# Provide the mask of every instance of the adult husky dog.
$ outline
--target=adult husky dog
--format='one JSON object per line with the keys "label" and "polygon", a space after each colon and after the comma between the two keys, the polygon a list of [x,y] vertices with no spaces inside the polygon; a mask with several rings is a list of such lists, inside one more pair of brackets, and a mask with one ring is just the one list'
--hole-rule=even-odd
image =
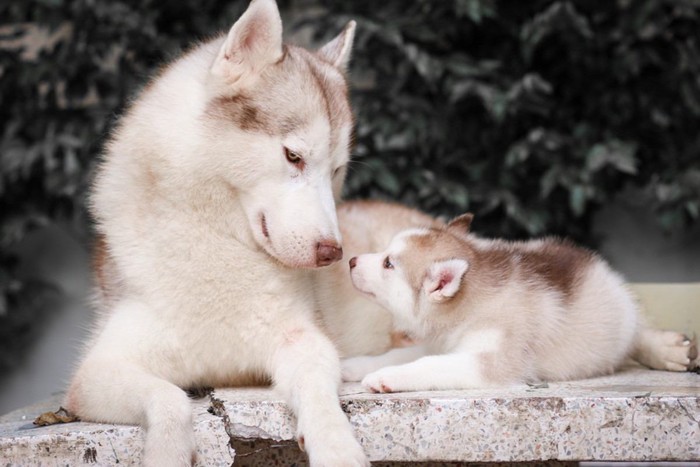
{"label": "adult husky dog", "polygon": [[190,404],[182,387],[237,385],[252,378],[271,380],[286,398],[297,417],[299,442],[305,446],[312,465],[369,465],[336,398],[340,375],[337,351],[315,322],[311,268],[329,265],[343,257],[335,207],[345,173],[352,122],[344,74],[354,33],[354,23],[316,53],[283,44],[281,19],[274,0],[254,0],[227,35],[199,45],[168,66],[138,97],[111,136],[90,199],[101,247],[96,259],[100,290],[101,318],[67,394],[66,406],[85,420],[144,425],[146,430],[144,464],[168,466],[191,465],[195,450]]}

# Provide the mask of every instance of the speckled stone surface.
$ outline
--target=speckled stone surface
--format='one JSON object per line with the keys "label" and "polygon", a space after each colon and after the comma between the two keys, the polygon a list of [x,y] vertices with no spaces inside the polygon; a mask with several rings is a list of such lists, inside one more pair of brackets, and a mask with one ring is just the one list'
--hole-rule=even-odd
{"label": "speckled stone surface", "polygon": [[[522,386],[505,389],[401,393],[385,395],[368,394],[357,384],[343,385],[341,403],[366,451],[373,461],[531,462],[544,460],[573,461],[584,460],[625,461],[700,461],[700,375],[630,369],[617,375],[539,387]],[[303,460],[294,440],[294,420],[288,408],[273,390],[267,388],[217,389],[210,398],[194,402],[200,465],[231,465],[235,447],[238,465],[289,465]],[[58,409],[56,400],[0,417],[0,465],[136,465],[140,460],[142,442],[140,429],[129,426],[77,423],[41,428],[32,428],[31,421],[40,412]]]}
{"label": "speckled stone surface", "polygon": [[[67,466],[86,465],[109,466],[140,466],[143,446],[142,431],[139,427],[120,425],[79,422],[40,427],[34,426],[32,422],[41,413],[58,410],[62,398],[58,396],[52,399],[15,411],[0,418],[0,466]],[[226,433],[221,418],[208,413],[209,398],[192,401],[199,461],[201,466],[232,466],[234,453],[229,443],[230,439]]]}

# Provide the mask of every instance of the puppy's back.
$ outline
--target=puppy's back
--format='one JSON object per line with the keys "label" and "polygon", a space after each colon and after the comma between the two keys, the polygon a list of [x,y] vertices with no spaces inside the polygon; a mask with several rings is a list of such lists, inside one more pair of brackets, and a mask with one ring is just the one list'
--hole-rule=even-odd
{"label": "puppy's back", "polygon": [[521,277],[541,299],[533,302],[540,303],[542,308],[532,316],[537,322],[534,329],[538,329],[529,346],[535,353],[535,371],[538,377],[545,380],[561,380],[581,378],[613,372],[629,354],[638,324],[637,304],[621,277],[597,254],[566,241],[555,239],[545,239],[513,245],[513,253],[520,266]]}

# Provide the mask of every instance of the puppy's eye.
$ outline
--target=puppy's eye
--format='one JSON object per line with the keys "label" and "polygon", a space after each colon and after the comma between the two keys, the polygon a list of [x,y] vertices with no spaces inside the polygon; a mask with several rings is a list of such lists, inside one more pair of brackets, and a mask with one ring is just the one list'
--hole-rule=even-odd
{"label": "puppy's eye", "polygon": [[288,162],[294,165],[301,165],[303,162],[303,157],[299,154],[293,151],[286,147],[284,147],[284,153],[286,158]]}
{"label": "puppy's eye", "polygon": [[383,265],[384,269],[394,269],[394,266],[391,261],[388,255],[384,260]]}

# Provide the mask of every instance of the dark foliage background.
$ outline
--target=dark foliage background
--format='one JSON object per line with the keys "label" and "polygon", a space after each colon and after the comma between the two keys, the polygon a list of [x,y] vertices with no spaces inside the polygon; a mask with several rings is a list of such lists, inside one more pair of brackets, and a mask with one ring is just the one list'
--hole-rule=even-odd
{"label": "dark foliage background", "polygon": [[[357,119],[356,158],[347,185],[347,196],[396,199],[438,214],[476,213],[480,233],[515,237],[560,233],[592,245],[591,220],[597,209],[633,185],[666,230],[682,229],[698,221],[700,204],[700,2],[696,0],[500,1],[479,0],[411,1],[286,0],[280,3],[288,19],[287,31],[309,32],[318,41],[330,38],[351,17],[359,22],[352,68],[353,100]],[[30,339],[47,301],[55,301],[56,285],[21,271],[28,254],[18,247],[29,232],[57,223],[87,245],[90,227],[84,211],[85,188],[101,144],[116,116],[154,69],[194,41],[229,27],[248,3],[241,1],[186,0],[178,2],[122,0],[16,0],[0,4],[0,333],[0,368],[15,364],[19,349]]]}

